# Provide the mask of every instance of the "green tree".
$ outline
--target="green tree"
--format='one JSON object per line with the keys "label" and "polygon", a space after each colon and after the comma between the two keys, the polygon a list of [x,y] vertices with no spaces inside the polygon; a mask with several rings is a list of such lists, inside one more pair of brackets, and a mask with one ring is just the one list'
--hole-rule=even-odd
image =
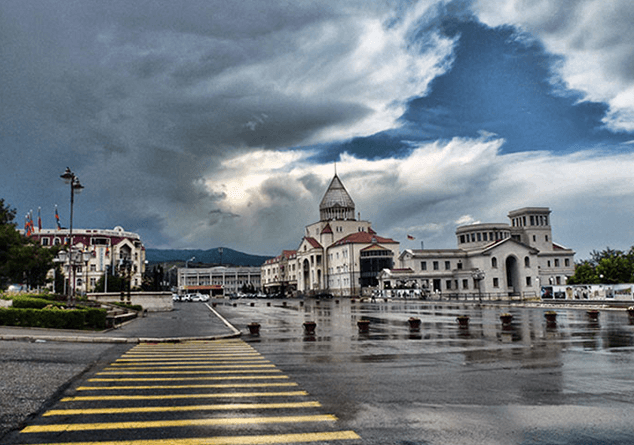
{"label": "green tree", "polygon": [[599,284],[599,278],[596,272],[594,265],[589,261],[585,260],[580,263],[576,264],[575,273],[567,280],[567,284]]}
{"label": "green tree", "polygon": [[34,241],[19,233],[14,222],[15,210],[6,205],[4,199],[0,199],[0,287],[4,288],[11,282],[26,284],[31,287],[39,286],[45,283],[47,273],[53,266],[53,259],[57,250],[44,248]]}

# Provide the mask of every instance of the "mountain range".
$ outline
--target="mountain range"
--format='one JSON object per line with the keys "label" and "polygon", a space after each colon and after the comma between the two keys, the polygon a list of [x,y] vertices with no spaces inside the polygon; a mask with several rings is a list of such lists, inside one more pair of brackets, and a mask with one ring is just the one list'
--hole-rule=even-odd
{"label": "mountain range", "polygon": [[189,265],[195,265],[196,263],[209,264],[217,264],[241,266],[260,266],[272,256],[265,256],[248,254],[224,247],[221,255],[220,248],[214,248],[206,250],[190,249],[160,249],[146,248],[146,260],[150,264],[173,262],[184,262],[190,260]]}

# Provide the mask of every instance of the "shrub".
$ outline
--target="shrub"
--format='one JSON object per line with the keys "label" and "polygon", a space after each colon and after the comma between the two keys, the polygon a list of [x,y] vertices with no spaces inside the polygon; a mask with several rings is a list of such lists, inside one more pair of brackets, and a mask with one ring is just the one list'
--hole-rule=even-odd
{"label": "shrub", "polygon": [[33,327],[65,329],[82,329],[86,328],[95,329],[104,329],[106,321],[106,310],[102,309],[85,309],[63,310],[54,307],[49,309],[19,308],[4,308],[0,309],[0,325],[10,326]]}

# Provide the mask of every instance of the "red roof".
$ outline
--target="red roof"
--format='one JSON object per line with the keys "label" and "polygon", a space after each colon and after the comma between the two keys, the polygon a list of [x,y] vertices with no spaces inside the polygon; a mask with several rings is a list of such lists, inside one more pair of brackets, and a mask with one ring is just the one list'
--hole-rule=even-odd
{"label": "red roof", "polygon": [[325,234],[328,233],[332,234],[333,232],[328,222],[325,227],[323,229],[321,233],[321,234]]}
{"label": "red roof", "polygon": [[378,243],[398,243],[390,238],[379,237],[378,235],[366,232],[357,232],[347,236],[336,242],[332,245],[355,244]]}
{"label": "red roof", "polygon": [[305,240],[313,247],[318,248],[322,248],[322,247],[319,242],[315,239],[311,237],[304,237]]}

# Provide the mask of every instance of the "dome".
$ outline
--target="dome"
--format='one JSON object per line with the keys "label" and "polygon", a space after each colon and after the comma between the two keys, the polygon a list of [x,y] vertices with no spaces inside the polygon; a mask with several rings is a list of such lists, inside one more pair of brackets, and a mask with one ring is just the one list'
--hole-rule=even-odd
{"label": "dome", "polygon": [[340,220],[355,220],[355,206],[353,201],[340,180],[336,174],[335,174],[320,204],[320,219],[324,221],[333,219]]}

